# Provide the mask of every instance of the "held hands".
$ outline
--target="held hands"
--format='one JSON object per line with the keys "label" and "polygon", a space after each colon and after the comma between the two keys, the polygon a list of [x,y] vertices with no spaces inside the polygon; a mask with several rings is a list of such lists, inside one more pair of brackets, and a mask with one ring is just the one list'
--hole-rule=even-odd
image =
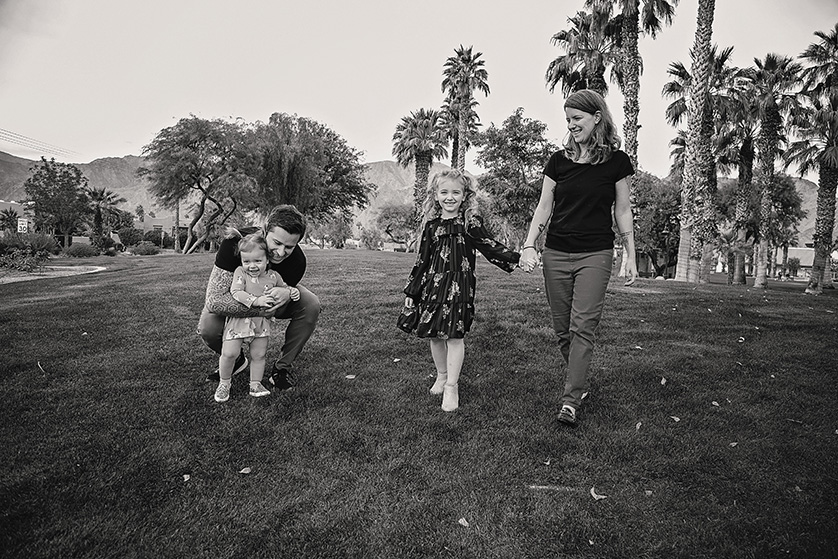
{"label": "held hands", "polygon": [[268,294],[260,296],[255,299],[252,305],[254,307],[270,307],[274,305],[275,301],[273,297]]}
{"label": "held hands", "polygon": [[414,306],[414,300],[410,297],[406,297],[405,300],[404,306],[409,308],[413,308]]}
{"label": "held hands", "polygon": [[528,273],[532,272],[538,264],[539,258],[538,253],[534,247],[527,247],[522,250],[520,259],[519,260],[519,266]]}

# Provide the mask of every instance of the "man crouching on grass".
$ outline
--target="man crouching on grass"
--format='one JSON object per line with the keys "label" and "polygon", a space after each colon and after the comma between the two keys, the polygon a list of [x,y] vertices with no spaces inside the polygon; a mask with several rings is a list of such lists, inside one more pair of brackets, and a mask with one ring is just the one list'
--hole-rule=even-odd
{"label": "man crouching on grass", "polygon": [[[291,389],[296,383],[292,370],[293,362],[314,331],[320,312],[320,302],[317,296],[299,284],[306,270],[306,258],[298,244],[305,233],[306,223],[304,216],[292,205],[281,205],[272,209],[265,222],[265,235],[269,250],[269,269],[277,272],[288,286],[297,288],[300,293],[299,301],[291,301],[288,289],[282,289],[276,299],[278,304],[266,309],[250,308],[234,299],[230,291],[235,270],[240,264],[240,259],[235,251],[237,239],[226,239],[220,244],[207,286],[205,304],[197,328],[198,333],[209,348],[220,355],[222,347],[222,338],[226,317],[266,316],[290,320],[285,333],[285,340],[281,350],[281,355],[263,381],[265,387],[279,391]],[[233,371],[237,374],[248,368],[248,361],[243,352],[236,360]],[[207,376],[207,381],[218,381],[220,373],[216,370]],[[243,235],[253,232],[256,228],[239,228]]]}

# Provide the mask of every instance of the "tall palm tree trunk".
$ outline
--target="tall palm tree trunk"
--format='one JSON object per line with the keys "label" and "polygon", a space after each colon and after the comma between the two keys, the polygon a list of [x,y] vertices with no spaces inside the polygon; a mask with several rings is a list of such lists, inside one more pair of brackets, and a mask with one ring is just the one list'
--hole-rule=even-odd
{"label": "tall palm tree trunk", "polygon": [[769,234],[771,227],[771,213],[774,194],[774,166],[779,140],[779,131],[782,124],[782,119],[778,108],[770,107],[766,112],[762,125],[762,130],[758,143],[761,174],[760,181],[759,238],[760,238],[757,255],[757,262],[754,285],[755,288],[767,288]]}
{"label": "tall palm tree trunk", "polygon": [[422,219],[423,204],[426,194],[429,178],[430,169],[432,164],[432,151],[416,152],[415,160],[414,206],[417,225]]}
{"label": "tall palm tree trunk", "polygon": [[[821,164],[819,168],[819,186],[817,196],[815,231],[813,238],[815,251],[812,271],[805,293],[814,294],[821,293],[825,280],[826,266],[830,259],[830,251],[832,247],[832,233],[834,229],[836,188],[838,184],[838,168]],[[829,277],[831,282],[831,273]]]}
{"label": "tall palm tree trunk", "polygon": [[751,138],[745,138],[739,150],[739,166],[735,211],[736,243],[734,248],[735,252],[735,260],[733,278],[733,285],[746,285],[745,266],[746,256],[744,250],[747,237],[746,223],[748,216],[748,206],[751,184],[753,177],[753,167],[754,155],[753,144]]}
{"label": "tall palm tree trunk", "polygon": [[461,172],[465,170],[466,139],[467,131],[467,123],[465,118],[461,118],[459,123],[458,142],[457,149],[458,147],[458,152],[456,164],[456,168]]}
{"label": "tall palm tree trunk", "polygon": [[624,103],[624,116],[625,120],[623,130],[625,139],[624,146],[625,151],[629,156],[635,170],[639,169],[637,156],[638,146],[637,135],[638,131],[640,74],[640,58],[638,49],[639,27],[639,0],[633,0],[633,10],[623,10],[624,20],[622,26],[624,89],[625,96]]}
{"label": "tall palm tree trunk", "polygon": [[695,226],[702,204],[694,201],[694,197],[707,189],[701,185],[706,179],[706,162],[702,161],[702,142],[706,141],[708,145],[707,153],[709,153],[709,139],[702,138],[705,111],[708,105],[711,58],[711,45],[715,0],[699,0],[695,39],[692,51],[693,64],[691,73],[693,77],[688,100],[688,136],[685,151],[685,165],[682,189],[681,236],[679,247],[679,256],[675,280],[697,282],[703,245],[700,233]]}

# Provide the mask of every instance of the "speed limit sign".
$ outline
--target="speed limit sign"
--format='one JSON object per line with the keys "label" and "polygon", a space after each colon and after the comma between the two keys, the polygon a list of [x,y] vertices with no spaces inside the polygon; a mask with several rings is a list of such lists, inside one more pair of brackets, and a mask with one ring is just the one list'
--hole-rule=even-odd
{"label": "speed limit sign", "polygon": [[24,218],[18,218],[18,225],[17,229],[18,233],[27,233],[28,231],[28,220]]}

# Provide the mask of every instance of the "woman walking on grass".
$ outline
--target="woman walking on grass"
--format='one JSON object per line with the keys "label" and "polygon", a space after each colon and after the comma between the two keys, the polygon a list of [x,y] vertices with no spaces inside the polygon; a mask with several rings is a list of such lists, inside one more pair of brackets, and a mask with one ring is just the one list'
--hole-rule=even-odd
{"label": "woman walking on grass", "polygon": [[547,234],[542,258],[546,292],[554,326],[566,366],[566,379],[558,421],[570,425],[576,424],[595,341],[595,331],[601,318],[606,290],[612,267],[614,236],[612,225],[612,210],[626,261],[627,285],[633,284],[637,276],[633,230],[633,218],[629,201],[630,177],[635,173],[628,155],[619,149],[620,141],[609,110],[602,96],[592,90],[581,90],[567,97],[564,107],[569,133],[562,150],[555,153],[546,165],[541,193],[522,252],[521,266],[530,273],[538,263],[536,241],[546,228]]}
{"label": "woman walking on grass", "polygon": [[448,412],[456,410],[459,405],[458,382],[464,358],[464,338],[474,319],[475,267],[475,249],[480,251],[491,263],[508,272],[512,272],[521,256],[494,240],[484,226],[480,217],[474,214],[474,186],[471,178],[457,170],[440,172],[431,180],[423,207],[422,235],[416,262],[411,272],[405,290],[405,306],[397,322],[398,327],[409,333],[415,332],[418,337],[430,339],[430,348],[437,372],[436,380],[430,390],[433,395],[443,394],[442,409]]}

